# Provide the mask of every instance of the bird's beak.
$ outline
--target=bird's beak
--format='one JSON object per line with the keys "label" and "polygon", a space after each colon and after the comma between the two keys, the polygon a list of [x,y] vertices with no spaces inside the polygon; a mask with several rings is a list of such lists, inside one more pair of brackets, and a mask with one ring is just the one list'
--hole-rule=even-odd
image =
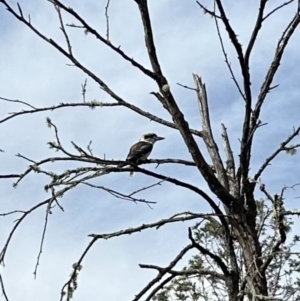
{"label": "bird's beak", "polygon": [[156,139],[157,141],[166,139],[162,137],[156,137]]}

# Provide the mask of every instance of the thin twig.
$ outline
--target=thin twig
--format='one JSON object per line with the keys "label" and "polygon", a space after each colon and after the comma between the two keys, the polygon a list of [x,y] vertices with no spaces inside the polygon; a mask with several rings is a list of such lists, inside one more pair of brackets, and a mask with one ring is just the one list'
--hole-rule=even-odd
{"label": "thin twig", "polygon": [[20,213],[24,214],[25,212],[26,211],[18,210],[14,210],[9,212],[4,213],[0,213],[0,216],[6,216],[18,213]]}
{"label": "thin twig", "polygon": [[208,216],[216,216],[216,214],[210,214],[188,213],[183,213],[177,214],[177,216],[164,219],[160,220],[160,221],[148,224],[144,224],[140,226],[133,228],[127,228],[127,229],[105,234],[90,234],[89,236],[94,238],[107,240],[108,239],[120,236],[127,235],[140,232],[144,230],[154,228],[158,228],[162,226],[167,224],[180,222],[201,218],[205,218]]}
{"label": "thin twig", "polygon": [[261,87],[257,102],[253,111],[251,123],[252,128],[255,126],[260,115],[260,111],[264,101],[269,91],[275,75],[280,65],[283,54],[286,47],[290,39],[298,26],[300,22],[300,14],[296,14],[289,24],[288,24],[278,42],[276,48],[274,56],[267,73],[264,81]]}
{"label": "thin twig", "polygon": [[200,251],[203,255],[207,255],[219,266],[223,273],[224,277],[229,277],[230,275],[226,265],[220,257],[214,254],[208,250],[197,243],[193,237],[191,228],[189,226],[189,232],[188,236],[192,243],[192,246]]}
{"label": "thin twig", "polygon": [[[147,201],[143,199],[139,199],[132,197],[132,194],[126,195],[114,190],[108,188],[103,186],[97,185],[92,184],[87,182],[81,182],[81,184],[83,184],[93,188],[100,189],[105,191],[109,193],[115,197],[124,200],[131,201],[136,203],[138,202],[145,203],[148,205],[152,204],[156,204],[156,202],[151,201]],[[147,189],[146,187],[145,189]],[[143,190],[142,188],[141,190]]]}
{"label": "thin twig", "polygon": [[[87,32],[91,33],[93,35],[99,40],[110,48],[121,56],[125,60],[130,62],[133,66],[137,68],[141,71],[146,75],[155,80],[156,79],[156,75],[151,71],[147,69],[139,63],[122,51],[119,46],[114,46],[112,43],[102,36],[83,19],[75,10],[71,8],[66,6],[61,2],[58,0],[47,0],[50,2],[54,4],[55,4],[75,18],[76,20],[80,22]],[[6,6],[8,6],[7,3]]]}
{"label": "thin twig", "polygon": [[[96,241],[97,239],[95,238],[94,237],[85,249],[78,261],[77,261],[75,266],[73,265],[74,268],[71,274],[69,279],[63,286],[61,290],[61,294],[60,301],[62,301],[63,300],[66,293],[65,290],[66,288],[68,292],[72,283],[72,282],[76,276],[78,271],[80,268],[83,260],[87,254],[88,252]],[[67,301],[69,301],[69,299],[67,296]]]}
{"label": "thin twig", "polygon": [[3,295],[6,301],[9,301],[7,294],[5,290],[4,282],[3,281],[1,273],[0,276],[0,284],[2,292]]}
{"label": "thin twig", "polygon": [[66,31],[64,25],[62,17],[60,8],[58,8],[60,7],[54,4],[54,6],[58,14],[59,19],[60,23],[60,28],[62,31],[66,41],[69,53],[71,57],[73,57],[72,48],[70,41],[70,40]]}
{"label": "thin twig", "polygon": [[[0,123],[3,123],[15,117],[26,114],[30,114],[47,111],[52,111],[63,108],[78,107],[87,107],[91,108],[100,107],[109,107],[120,106],[120,104],[116,103],[103,103],[99,101],[90,101],[92,102],[74,103],[62,103],[48,107],[39,108],[35,108],[31,110],[23,110],[19,112],[14,112],[9,116],[0,120]],[[32,106],[28,104],[31,108]]]}
{"label": "thin twig", "polygon": [[138,193],[142,191],[144,191],[148,189],[153,188],[153,187],[161,185],[161,183],[165,182],[163,179],[162,181],[158,181],[157,183],[144,187],[135,191],[128,195],[131,196]]}
{"label": "thin twig", "polygon": [[107,3],[105,9],[106,26],[106,39],[109,43],[110,41],[109,36],[110,32],[109,29],[110,31],[109,26],[109,16],[108,11],[110,3],[110,0],[107,0]]}
{"label": "thin twig", "polygon": [[291,1],[287,1],[282,4],[278,6],[274,9],[268,13],[268,14],[263,17],[263,21],[264,21],[273,14],[277,11],[285,6],[286,6],[294,1],[295,0],[289,0]]}
{"label": "thin twig", "polygon": [[280,152],[284,151],[287,144],[298,135],[300,134],[300,125],[298,128],[294,130],[294,131],[286,140],[282,142],[278,148],[273,152],[273,154],[268,157],[259,169],[257,173],[255,174],[254,179],[256,182],[262,173],[265,169],[276,157]]}
{"label": "thin twig", "polygon": [[83,103],[87,102],[86,101],[86,93],[87,89],[86,91],[87,84],[87,80],[86,78],[83,84],[81,84],[82,91]]}
{"label": "thin twig", "polygon": [[198,1],[195,2],[201,7],[202,10],[203,8],[204,14],[208,14],[213,17],[215,18],[222,19],[220,16],[216,15],[215,11],[216,10],[212,11],[208,9]]}
{"label": "thin twig", "polygon": [[[48,223],[49,214],[51,213],[51,205],[53,201],[54,200],[56,199],[54,190],[52,190],[52,198],[49,202],[46,209],[45,219],[44,224],[41,241],[40,244],[39,252],[38,254],[36,263],[35,268],[33,273],[34,275],[35,280],[37,276],[37,270],[40,262],[40,258],[42,253],[43,246],[45,238],[46,231]],[[59,206],[61,209],[60,205]]]}
{"label": "thin twig", "polygon": [[134,301],[138,301],[152,286],[160,281],[163,277],[165,275],[176,265],[189,250],[193,249],[193,247],[190,243],[190,245],[186,246],[176,257],[164,270],[159,272],[157,276],[153,279],[137,294],[133,300]]}
{"label": "thin twig", "polygon": [[197,89],[184,85],[183,85],[179,83],[176,84],[186,89],[194,91],[197,91]]}
{"label": "thin twig", "polygon": [[225,62],[231,75],[231,77],[235,84],[240,94],[245,101],[245,96],[241,89],[231,66],[231,64],[228,59],[228,58],[223,41],[223,39],[220,30],[217,18],[215,18],[215,22],[218,36],[223,54],[224,58],[225,58]]}
{"label": "thin twig", "polygon": [[0,97],[0,99],[5,101],[19,103],[23,104],[32,108],[32,109],[36,109],[36,107],[35,107],[30,104],[26,102],[22,101],[16,99],[16,100],[6,98]]}

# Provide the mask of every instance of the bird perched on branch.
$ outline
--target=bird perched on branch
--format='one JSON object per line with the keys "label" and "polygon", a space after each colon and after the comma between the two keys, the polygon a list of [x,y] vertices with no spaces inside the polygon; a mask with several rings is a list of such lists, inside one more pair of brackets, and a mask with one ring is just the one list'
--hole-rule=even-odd
{"label": "bird perched on branch", "polygon": [[[150,133],[142,135],[139,141],[133,145],[131,147],[127,156],[126,161],[137,165],[140,161],[147,159],[151,152],[155,143],[156,142],[164,139],[163,137],[159,137],[154,133]],[[121,163],[118,167],[122,167],[126,165],[126,163]],[[130,171],[130,176],[134,176],[134,171]]]}

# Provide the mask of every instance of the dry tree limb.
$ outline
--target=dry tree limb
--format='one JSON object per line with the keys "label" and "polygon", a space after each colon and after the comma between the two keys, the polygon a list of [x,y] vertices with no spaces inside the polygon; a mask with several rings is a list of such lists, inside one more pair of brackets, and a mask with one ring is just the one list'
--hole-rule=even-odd
{"label": "dry tree limb", "polygon": [[86,96],[87,88],[86,90],[87,84],[87,80],[86,78],[83,84],[81,84],[82,91],[83,103],[87,102],[86,101]]}
{"label": "dry tree limb", "polygon": [[[185,276],[187,277],[193,275],[197,275],[201,276],[204,275],[216,277],[222,280],[226,280],[225,279],[224,275],[221,274],[214,271],[207,270],[193,269],[184,269],[179,271],[173,270],[169,270],[167,273],[171,275],[178,276]],[[155,265],[143,264],[139,264],[140,267],[146,269],[153,269],[158,271],[159,272],[163,272],[167,268],[163,268]]]}
{"label": "dry tree limb", "polygon": [[249,68],[249,63],[250,55],[258,36],[259,30],[261,29],[262,25],[264,12],[267,2],[267,0],[260,0],[260,4],[257,17],[254,28],[252,31],[251,37],[245,52],[244,61],[246,66]]}
{"label": "dry tree limb", "polygon": [[[47,111],[52,111],[63,108],[78,107],[87,107],[91,108],[102,107],[110,107],[121,106],[120,104],[116,103],[103,103],[99,101],[94,101],[79,103],[61,103],[57,105],[54,105],[49,107],[35,108],[31,110],[24,110],[17,112],[13,112],[9,114],[11,115],[0,120],[0,123],[3,123],[18,116],[26,114],[30,114],[42,112]],[[17,102],[23,103],[24,102],[18,101],[14,101]],[[32,107],[29,103],[28,105]],[[12,101],[14,100],[10,100],[8,101]]]}
{"label": "dry tree limb", "polygon": [[85,249],[78,261],[74,264],[73,265],[73,270],[68,281],[64,284],[61,290],[61,292],[60,301],[62,301],[65,297],[66,295],[66,301],[71,301],[69,300],[73,297],[73,293],[74,291],[77,287],[74,288],[73,284],[77,282],[77,279],[78,273],[82,267],[82,263],[85,257],[97,239],[93,238]]}
{"label": "dry tree limb", "polygon": [[80,22],[87,32],[91,33],[93,35],[100,41],[117,53],[124,59],[129,62],[135,67],[137,68],[143,73],[149,77],[155,80],[156,80],[156,75],[151,71],[147,69],[128,55],[118,47],[113,45],[109,40],[101,35],[84,20],[75,10],[71,8],[64,5],[61,1],[57,0],[49,0],[49,3],[50,2],[62,9],[66,12],[72,16],[78,21]]}
{"label": "dry tree limb", "polygon": [[[45,237],[47,228],[49,215],[51,211],[50,210],[52,201],[49,202],[47,206],[46,211],[44,225],[42,233],[42,235],[39,250],[37,258],[36,263],[33,274],[35,279],[36,279],[37,275],[38,267],[40,263],[41,254],[42,254]],[[54,197],[55,199],[55,196]]]}
{"label": "dry tree limb", "polygon": [[20,103],[25,105],[28,106],[34,110],[37,108],[28,103],[20,100],[15,99],[15,100],[2,97],[0,97],[0,99],[8,102]]}
{"label": "dry tree limb", "polygon": [[191,87],[178,83],[176,84],[186,89],[194,91],[197,91],[197,89]]}
{"label": "dry tree limb", "polygon": [[[41,202],[35,205],[23,213],[21,217],[17,219],[17,220],[14,226],[10,232],[2,249],[0,253],[0,264],[3,264],[4,266],[4,261],[7,250],[8,247],[13,235],[19,226],[26,217],[31,213],[37,209],[44,205],[47,205],[52,200],[52,196],[44,201]],[[67,191],[73,187],[68,187],[59,191],[58,193],[63,194]]]}
{"label": "dry tree limb", "polygon": [[60,7],[54,4],[55,10],[57,11],[59,19],[60,25],[61,26],[60,28],[62,31],[66,41],[69,53],[70,56],[73,57],[72,48],[70,40],[65,28],[62,17]]}
{"label": "dry tree limb", "polygon": [[143,24],[145,36],[145,44],[147,49],[148,55],[152,68],[153,71],[156,76],[156,81],[160,84],[162,84],[163,73],[162,72],[157,55],[156,49],[154,41],[151,23],[149,12],[147,4],[147,0],[134,0],[137,4],[140,12],[141,18]]}
{"label": "dry tree limb", "polygon": [[287,26],[284,31],[277,44],[274,56],[266,75],[265,79],[261,87],[255,107],[253,111],[250,128],[254,128],[258,120],[260,115],[260,111],[264,101],[269,91],[275,75],[278,69],[285,49],[293,34],[298,26],[300,22],[300,14],[296,13],[292,20]]}
{"label": "dry tree limb", "polygon": [[[194,248],[191,244],[187,246],[176,256],[176,257],[164,270],[160,271],[159,272],[157,276],[153,279],[137,294],[133,300],[134,301],[138,301],[147,291],[157,283],[177,264],[188,251]],[[172,278],[169,279],[169,280],[170,281]]]}
{"label": "dry tree limb", "polygon": [[242,47],[239,41],[235,32],[230,24],[225,11],[221,0],[215,0],[216,5],[220,13],[223,23],[237,54],[240,68],[243,79],[243,85],[244,93],[242,93],[245,97],[245,110],[241,143],[240,154],[240,162],[239,171],[237,174],[237,180],[240,184],[242,179],[242,190],[244,190],[244,184],[248,176],[249,162],[250,158],[249,151],[248,139],[250,131],[250,125],[252,97],[250,76],[249,67],[245,62]]}
{"label": "dry tree limb", "polygon": [[[57,42],[50,38],[48,38],[44,35],[35,27],[21,15],[18,15],[12,8],[5,0],[1,0],[9,12],[14,15],[17,19],[23,23],[28,27],[43,40],[50,44],[71,61],[76,67],[80,69],[97,83],[98,83],[101,88],[114,99],[116,100],[118,104],[128,108],[131,110],[156,122],[163,124],[172,128],[179,129],[177,125],[173,123],[164,120],[150,113],[144,111],[138,107],[132,104],[127,102],[111,90],[105,82],[84,66],[73,56],[72,56],[60,46]],[[70,8],[65,7],[60,1],[54,0],[49,2],[57,5],[61,8],[68,12],[73,16],[84,22],[74,11]],[[191,133],[197,135],[201,137],[201,132],[191,129],[189,129]],[[89,29],[96,34],[98,33],[90,28]],[[103,40],[107,43],[103,37]],[[110,47],[112,45],[109,43]],[[152,76],[154,74],[151,72]]]}
{"label": "dry tree limb", "polygon": [[195,2],[200,6],[200,8],[203,10],[204,14],[208,14],[214,18],[222,19],[221,18],[221,17],[217,15],[216,16],[215,10],[213,11],[208,9],[198,1]]}
{"label": "dry tree limb", "polygon": [[108,12],[110,3],[110,0],[107,0],[107,3],[105,7],[105,11],[106,25],[106,39],[110,44],[110,40],[109,36],[110,34],[109,21],[109,16]]}
{"label": "dry tree limb", "polygon": [[298,128],[294,130],[294,131],[286,140],[282,142],[278,148],[268,157],[262,165],[257,172],[254,177],[254,180],[257,181],[267,166],[269,166],[272,161],[276,158],[279,153],[285,150],[286,150],[286,145],[291,141],[298,135],[300,134],[300,125]]}
{"label": "dry tree limb", "polygon": [[277,11],[295,1],[293,0],[289,0],[278,6],[274,9],[272,10],[267,14],[263,17],[263,21],[264,21],[272,15]]}
{"label": "dry tree limb", "polygon": [[230,277],[230,273],[226,265],[220,257],[214,254],[208,250],[197,243],[193,237],[191,228],[189,228],[189,239],[191,240],[192,244],[193,247],[197,249],[204,255],[206,255],[210,257],[219,267],[222,271],[225,278],[226,278]]}
{"label": "dry tree limb", "polygon": [[217,177],[221,184],[228,190],[228,179],[219,152],[218,147],[215,141],[211,127],[207,97],[206,88],[201,79],[197,74],[193,74],[195,84],[197,91],[197,100],[202,123],[202,129],[204,132],[203,139],[204,141],[211,159],[216,170]]}
{"label": "dry tree limb", "polygon": [[163,289],[163,288],[177,276],[174,275],[172,275],[168,277],[161,281],[160,282],[149,294],[144,300],[144,301],[148,301],[152,300],[152,299],[159,290]]}
{"label": "dry tree limb", "polygon": [[1,273],[0,275],[0,287],[1,285],[2,294],[5,299],[5,301],[9,301],[8,295],[7,295],[4,284],[3,279]]}
{"label": "dry tree limb", "polygon": [[238,197],[239,193],[239,184],[236,180],[235,167],[235,162],[232,149],[230,143],[229,139],[225,125],[221,123],[222,130],[222,134],[221,134],[223,142],[223,146],[226,157],[226,171],[228,178],[229,187],[230,191],[233,196]]}
{"label": "dry tree limb", "polygon": [[221,33],[219,25],[218,20],[219,19],[215,18],[215,23],[217,31],[218,36],[223,54],[227,67],[231,75],[231,77],[238,90],[245,102],[246,100],[246,98],[241,88],[235,75],[231,66],[231,64],[228,59],[227,53],[226,52],[225,47]]}
{"label": "dry tree limb", "polygon": [[251,87],[249,70],[247,68],[244,63],[244,57],[241,44],[240,43],[237,37],[237,35],[230,24],[225,11],[221,0],[215,0],[215,2],[220,13],[222,21],[224,25],[226,30],[238,56],[238,59],[242,74],[244,82],[244,88],[245,92],[246,104],[247,108],[251,109],[251,92],[250,85]]}
{"label": "dry tree limb", "polygon": [[220,215],[216,214],[207,214],[188,212],[182,212],[168,218],[160,220],[160,221],[148,224],[144,224],[140,226],[133,228],[127,228],[127,229],[114,232],[110,233],[100,234],[91,234],[88,236],[98,239],[105,239],[105,240],[116,237],[125,235],[129,235],[143,231],[147,229],[155,228],[157,229],[163,226],[168,224],[180,222],[202,218],[206,219],[208,217],[216,216],[218,217]]}

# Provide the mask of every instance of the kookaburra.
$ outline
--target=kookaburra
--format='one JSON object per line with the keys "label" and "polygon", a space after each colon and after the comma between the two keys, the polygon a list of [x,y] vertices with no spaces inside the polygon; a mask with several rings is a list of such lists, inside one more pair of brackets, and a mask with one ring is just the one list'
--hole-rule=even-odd
{"label": "kookaburra", "polygon": [[[142,135],[139,141],[133,145],[131,147],[127,156],[126,161],[137,165],[140,161],[147,159],[151,152],[155,143],[156,142],[164,139],[163,137],[159,137],[154,133],[150,133]],[[134,175],[134,171],[130,171],[130,176]],[[123,163],[122,164],[118,166],[120,167],[124,166],[127,164]]]}

